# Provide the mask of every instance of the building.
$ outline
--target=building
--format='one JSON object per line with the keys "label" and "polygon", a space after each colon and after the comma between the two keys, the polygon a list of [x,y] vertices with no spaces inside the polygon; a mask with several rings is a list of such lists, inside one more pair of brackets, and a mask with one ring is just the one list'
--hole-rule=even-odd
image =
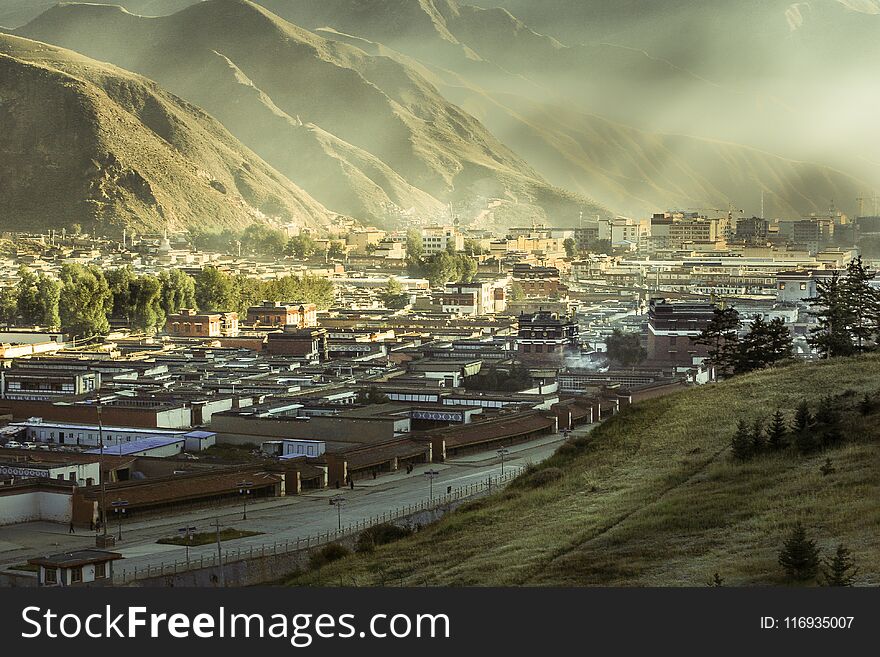
{"label": "building", "polygon": [[809,299],[817,296],[819,283],[829,280],[834,274],[836,270],[796,270],[776,273],[776,298],[779,303],[802,303]]}
{"label": "building", "polygon": [[50,555],[30,559],[28,563],[39,567],[38,580],[38,585],[42,587],[70,587],[111,586],[113,579],[113,561],[124,558],[119,553],[93,549],[81,550]]}
{"label": "building", "polygon": [[0,369],[0,398],[10,400],[50,400],[86,394],[101,388],[101,373],[93,371],[45,368],[14,367],[7,369]]}
{"label": "building", "polygon": [[222,337],[233,337],[239,334],[238,320],[238,314],[234,312],[210,313],[201,313],[193,309],[182,309],[179,313],[168,315],[165,332],[174,337],[190,337],[199,338]]}
{"label": "building", "polygon": [[699,336],[714,316],[715,304],[709,303],[671,303],[663,299],[652,299],[649,306],[648,320],[647,361],[652,365],[665,365],[690,367],[708,355],[706,345],[695,345],[691,338]]}
{"label": "building", "polygon": [[265,300],[261,305],[249,307],[247,311],[247,324],[257,326],[265,326],[279,328],[290,325],[305,328],[317,326],[317,309],[315,304],[307,303],[284,303]]}
{"label": "building", "polygon": [[434,255],[452,249],[459,251],[463,250],[464,246],[464,236],[453,226],[429,226],[422,229],[421,236],[425,255]]}
{"label": "building", "polygon": [[327,331],[322,328],[300,328],[296,326],[286,326],[283,331],[270,333],[267,337],[266,350],[269,355],[278,356],[293,356],[304,359],[313,360],[326,360],[329,355],[329,349]]}
{"label": "building", "polygon": [[[90,460],[61,460],[51,459],[40,453],[33,453],[29,451],[25,456],[20,453],[10,456],[0,453],[0,476],[10,477],[13,481],[28,479],[49,480],[67,482],[79,486],[91,486],[100,480],[100,464],[98,459]],[[2,518],[0,524],[4,524],[6,518]]]}
{"label": "building", "polygon": [[572,318],[553,312],[540,310],[532,314],[523,314],[519,316],[519,326],[516,341],[516,351],[519,358],[527,362],[554,362],[562,365],[566,356],[578,353],[580,348],[578,337],[578,325]]}
{"label": "building", "polygon": [[766,242],[769,234],[769,222],[762,218],[753,217],[738,219],[736,223],[735,238],[738,241],[757,244]]}
{"label": "building", "polygon": [[172,439],[185,441],[187,451],[200,451],[214,445],[214,433],[205,431],[165,430],[148,428],[124,427],[110,425],[99,428],[97,424],[83,424],[53,421],[45,421],[37,416],[25,421],[10,423],[9,427],[17,427],[21,429],[27,441],[46,444],[71,445],[86,447],[100,447],[100,437],[106,449],[115,446],[137,443],[145,440],[162,439]]}

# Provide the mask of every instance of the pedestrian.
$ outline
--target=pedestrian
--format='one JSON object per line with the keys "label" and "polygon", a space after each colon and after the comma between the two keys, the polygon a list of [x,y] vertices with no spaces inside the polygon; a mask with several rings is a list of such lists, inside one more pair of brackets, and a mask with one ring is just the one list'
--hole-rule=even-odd
{"label": "pedestrian", "polygon": [[69,525],[69,534],[75,534],[75,530],[73,521],[71,520],[70,524]]}
{"label": "pedestrian", "polygon": [[354,482],[352,478],[350,476],[349,478],[349,482],[351,491],[352,490],[354,490]]}
{"label": "pedestrian", "polygon": [[337,490],[340,489],[340,482],[337,478],[337,480],[335,480],[335,487]]}

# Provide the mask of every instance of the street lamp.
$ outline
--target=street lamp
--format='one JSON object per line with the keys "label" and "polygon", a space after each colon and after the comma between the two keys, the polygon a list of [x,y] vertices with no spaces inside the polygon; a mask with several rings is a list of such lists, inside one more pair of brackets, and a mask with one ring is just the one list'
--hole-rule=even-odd
{"label": "street lamp", "polygon": [[239,492],[243,497],[243,515],[242,519],[247,521],[247,498],[251,491],[251,488],[254,484],[250,481],[242,481],[237,484],[239,488]]}
{"label": "street lamp", "polygon": [[504,476],[504,460],[506,455],[509,454],[509,450],[505,448],[500,448],[502,449],[498,449],[496,453],[500,456],[501,460],[501,475]]}
{"label": "street lamp", "polygon": [[118,521],[118,541],[122,542],[122,518],[126,512],[126,508],[129,503],[127,500],[117,500],[110,503],[117,515]]}
{"label": "street lamp", "polygon": [[341,496],[335,496],[330,499],[330,504],[336,506],[337,511],[338,525],[338,529],[341,531],[342,526],[341,521],[341,510],[343,505],[345,501],[345,498]]}
{"label": "street lamp", "polygon": [[440,475],[440,472],[435,470],[429,470],[424,472],[424,474],[429,480],[429,491],[430,501],[433,502],[433,482],[434,478]]}
{"label": "street lamp", "polygon": [[189,566],[189,550],[193,534],[196,528],[195,526],[186,526],[177,530],[181,535],[185,537],[186,543],[185,542],[186,552],[186,561]]}

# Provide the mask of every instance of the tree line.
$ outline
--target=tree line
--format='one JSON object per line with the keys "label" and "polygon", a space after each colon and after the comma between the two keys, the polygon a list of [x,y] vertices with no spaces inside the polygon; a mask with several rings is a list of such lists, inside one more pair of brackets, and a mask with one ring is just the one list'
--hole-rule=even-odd
{"label": "tree line", "polygon": [[727,377],[762,369],[789,359],[793,357],[793,341],[790,331],[781,318],[774,318],[768,322],[762,315],[754,315],[745,333],[741,335],[742,319],[739,312],[732,306],[715,308],[713,317],[699,336],[691,337],[694,344],[706,346],[709,361],[714,365],[718,377]]}
{"label": "tree line", "polygon": [[457,252],[454,243],[449,242],[446,249],[442,252],[430,255],[426,255],[424,251],[424,244],[420,234],[417,230],[412,229],[407,233],[406,246],[406,254],[407,271],[410,276],[427,279],[432,287],[444,284],[448,282],[468,282],[472,281],[477,272],[477,260],[466,252]]}
{"label": "tree line", "polygon": [[16,285],[0,290],[0,322],[7,325],[40,326],[63,331],[82,340],[109,333],[111,318],[122,321],[134,331],[153,333],[163,331],[167,316],[184,308],[194,308],[204,311],[234,311],[244,315],[249,307],[264,300],[313,302],[321,309],[329,308],[334,298],[334,288],[330,281],[313,275],[287,276],[269,282],[240,275],[232,275],[213,267],[207,267],[194,277],[176,269],[166,270],[157,275],[137,274],[128,266],[106,271],[96,266],[67,263],[62,266],[58,278],[21,266]]}

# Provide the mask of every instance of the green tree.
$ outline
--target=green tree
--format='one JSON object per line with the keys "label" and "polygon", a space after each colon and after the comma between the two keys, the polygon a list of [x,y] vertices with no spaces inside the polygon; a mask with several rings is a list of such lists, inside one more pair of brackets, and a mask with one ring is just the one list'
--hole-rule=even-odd
{"label": "green tree", "polygon": [[706,346],[709,361],[714,365],[718,375],[725,376],[732,374],[737,363],[739,350],[739,341],[738,332],[741,322],[739,312],[732,306],[714,309],[712,318],[699,336],[691,338],[694,344]]}
{"label": "green tree", "polygon": [[399,281],[395,277],[390,277],[383,291],[379,294],[379,298],[387,309],[399,309],[404,308],[407,304],[409,299],[409,295],[405,294]]}
{"label": "green tree", "polygon": [[131,308],[130,323],[132,328],[139,331],[150,333],[157,333],[163,329],[166,321],[166,314],[162,304],[162,284],[158,277],[150,275],[143,275],[136,278],[130,285],[130,296]]}
{"label": "green tree", "polygon": [[858,574],[858,570],[855,565],[850,550],[846,548],[843,544],[837,546],[834,557],[824,560],[822,570],[822,585],[833,587],[848,587],[853,585]]}
{"label": "green tree", "polygon": [[464,240],[463,253],[470,256],[477,256],[482,255],[486,252],[482,247],[479,242],[473,239],[468,238]]}
{"label": "green tree", "polygon": [[287,243],[284,253],[299,258],[309,258],[317,252],[318,248],[317,243],[310,235],[304,233],[293,237]]}
{"label": "green tree", "polygon": [[817,318],[817,326],[810,331],[808,342],[822,356],[826,358],[851,355],[857,350],[850,329],[856,320],[851,303],[851,296],[845,284],[841,279],[838,272],[834,272],[829,280],[817,282],[817,295],[807,300],[814,310],[809,311]]}
{"label": "green tree", "polygon": [[327,257],[331,259],[344,259],[346,254],[345,246],[344,243],[338,241],[334,241],[330,243],[327,254]]}
{"label": "green tree", "polygon": [[50,328],[58,328],[61,324],[59,312],[59,303],[62,283],[42,273],[38,274],[23,266],[18,269],[18,281],[16,286],[17,314],[22,323],[26,325],[44,326]]}
{"label": "green tree", "polygon": [[515,281],[511,283],[509,297],[509,301],[522,301],[526,299],[526,293],[521,283]]}
{"label": "green tree", "polygon": [[860,352],[874,346],[874,340],[880,319],[880,292],[870,284],[877,274],[863,263],[860,255],[848,264],[846,274],[842,281],[842,295],[852,320],[848,328],[854,340],[856,350]]}
{"label": "green tree", "polygon": [[114,269],[109,270],[106,274],[106,279],[112,295],[112,300],[111,315],[115,317],[129,319],[131,314],[130,286],[132,281],[137,277],[131,265]]}
{"label": "green tree", "polygon": [[107,317],[113,307],[113,296],[105,276],[99,267],[91,265],[87,267],[74,263],[69,263],[62,266],[60,276],[62,287],[59,299],[59,312],[61,316],[62,330],[80,338],[89,338],[101,335],[106,335],[109,331],[109,323]]}
{"label": "green tree", "polygon": [[422,260],[424,253],[424,243],[420,233],[416,228],[411,228],[407,231],[406,238],[406,259],[408,263],[417,263]]}
{"label": "green tree", "polygon": [[237,296],[236,289],[231,276],[214,267],[204,267],[195,278],[195,298],[199,309],[208,312],[226,311],[236,308],[239,300]]}
{"label": "green tree", "polygon": [[162,270],[158,277],[161,285],[161,306],[166,316],[180,311],[185,308],[196,308],[197,304],[195,296],[195,281],[193,277],[178,269]]}
{"label": "green tree", "polygon": [[634,332],[625,333],[619,329],[615,328],[610,336],[606,337],[606,343],[607,353],[609,358],[625,367],[634,367],[645,360],[647,353],[641,344],[641,338],[639,334]]}
{"label": "green tree", "polygon": [[753,454],[757,455],[762,453],[767,448],[767,442],[765,435],[763,420],[761,418],[757,418],[753,423],[751,432],[752,448]]}
{"label": "green tree", "polygon": [[279,256],[284,252],[287,241],[286,237],[283,231],[261,223],[255,223],[246,227],[242,233],[240,239],[242,250],[247,253],[259,255],[274,256]]}
{"label": "green tree", "polygon": [[787,444],[787,429],[783,413],[778,409],[773,416],[767,432],[769,448],[774,451],[779,451],[785,448]]}
{"label": "green tree", "polygon": [[743,418],[738,421],[737,429],[732,439],[731,444],[732,454],[735,460],[742,462],[750,459],[753,454],[753,444],[751,431],[748,424]]}
{"label": "green tree", "polygon": [[0,323],[8,326],[16,323],[18,315],[18,293],[16,287],[4,287],[0,292]]}
{"label": "green tree", "polygon": [[739,343],[734,369],[735,373],[744,373],[762,369],[791,357],[793,346],[791,334],[783,321],[778,318],[772,320],[768,323],[760,315],[756,315],[750,324],[749,330]]}
{"label": "green tree", "polygon": [[568,238],[564,240],[563,244],[566,255],[567,258],[572,259],[576,256],[577,249],[576,248],[576,241],[572,238]]}
{"label": "green tree", "polygon": [[785,571],[789,578],[799,582],[803,582],[814,579],[818,572],[820,557],[820,551],[813,540],[809,539],[802,524],[798,522],[785,542],[778,558],[779,563]]}

